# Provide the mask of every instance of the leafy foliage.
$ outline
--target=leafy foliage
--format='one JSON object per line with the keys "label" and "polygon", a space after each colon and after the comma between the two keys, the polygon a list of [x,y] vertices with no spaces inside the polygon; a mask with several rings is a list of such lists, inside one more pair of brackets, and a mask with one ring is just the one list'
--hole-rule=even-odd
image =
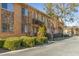
{"label": "leafy foliage", "polygon": [[2,39],[0,41],[0,48],[4,48],[10,50],[15,50],[20,48],[21,47],[34,47],[36,45],[41,45],[47,42],[47,37],[32,37],[26,36],[22,36],[20,37],[8,37],[4,39],[6,40]]}
{"label": "leafy foliage", "polygon": [[46,43],[47,43],[47,37],[37,37],[36,41],[36,45],[40,45]]}
{"label": "leafy foliage", "polygon": [[[44,6],[45,4],[45,8],[44,9],[49,16],[54,16],[55,15],[60,17],[61,19],[67,20],[66,17],[67,16],[72,16],[70,15],[74,13],[72,12],[78,12],[77,8],[79,5],[79,4],[75,3],[45,3]],[[64,18],[65,18],[66,19],[64,19]],[[70,19],[70,21],[71,21],[71,20]]]}
{"label": "leafy foliage", "polygon": [[21,38],[22,42],[22,46],[27,47],[31,47],[35,46],[35,41],[36,37],[32,37],[22,36]]}
{"label": "leafy foliage", "polygon": [[46,34],[46,29],[44,25],[40,26],[39,25],[38,34],[37,32],[37,37],[44,37]]}
{"label": "leafy foliage", "polygon": [[3,47],[5,40],[6,39],[0,39],[0,48],[4,48]]}
{"label": "leafy foliage", "polygon": [[3,47],[10,50],[15,50],[19,48],[21,43],[21,39],[20,41],[19,37],[9,37],[8,39],[7,37]]}

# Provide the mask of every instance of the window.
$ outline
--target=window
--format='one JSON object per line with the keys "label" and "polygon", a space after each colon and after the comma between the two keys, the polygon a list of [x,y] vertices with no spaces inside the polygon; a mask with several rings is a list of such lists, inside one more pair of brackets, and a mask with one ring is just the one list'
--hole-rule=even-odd
{"label": "window", "polygon": [[7,3],[2,3],[2,8],[7,9]]}
{"label": "window", "polygon": [[9,26],[9,32],[13,32],[13,31],[14,19],[13,14],[11,12],[11,16],[10,16],[8,21],[9,23],[8,22]]}
{"label": "window", "polygon": [[41,20],[43,23],[43,16],[41,16]]}
{"label": "window", "polygon": [[35,16],[34,12],[31,13],[33,20],[35,17]]}
{"label": "window", "polygon": [[25,14],[25,10],[26,9],[22,8],[22,14]]}
{"label": "window", "polygon": [[13,24],[14,26],[14,20],[13,13],[9,12],[11,13],[8,12],[9,14],[11,15],[7,16],[7,12],[6,12],[4,11],[6,10],[2,11],[1,17],[2,19],[2,32],[13,32],[13,26],[14,28]]}
{"label": "window", "polygon": [[2,8],[5,9],[9,11],[13,11],[14,9],[14,4],[12,3],[2,3]]}
{"label": "window", "polygon": [[28,26],[26,24],[24,27],[24,32],[27,33],[28,31]]}
{"label": "window", "polygon": [[26,16],[28,16],[28,10],[24,8],[22,8],[22,14]]}
{"label": "window", "polygon": [[41,16],[42,15],[38,14],[38,20],[41,21]]}
{"label": "window", "polygon": [[41,15],[39,15],[38,18],[41,22]]}
{"label": "window", "polygon": [[1,7],[1,2],[0,4],[0,9]]}
{"label": "window", "polygon": [[28,14],[28,10],[24,8],[22,8],[22,25],[21,23],[22,26],[22,30],[21,28],[23,34],[24,33],[28,33],[28,24],[27,26],[28,22],[28,16],[27,18]]}
{"label": "window", "polygon": [[8,3],[7,6],[7,10],[10,11],[14,11],[14,4],[12,3]]}
{"label": "window", "polygon": [[43,19],[42,19],[45,24],[45,18],[43,16]]}
{"label": "window", "polygon": [[35,17],[37,20],[38,16],[37,13],[35,13]]}
{"label": "window", "polygon": [[49,29],[50,27],[50,22],[48,18],[47,25]]}
{"label": "window", "polygon": [[7,32],[7,20],[6,16],[2,14],[2,32]]}
{"label": "window", "polygon": [[47,20],[46,17],[44,22],[46,27],[47,27]]}
{"label": "window", "polygon": [[7,32],[7,24],[6,23],[2,23],[2,32]]}
{"label": "window", "polygon": [[26,24],[22,24],[22,33],[28,33],[28,25]]}

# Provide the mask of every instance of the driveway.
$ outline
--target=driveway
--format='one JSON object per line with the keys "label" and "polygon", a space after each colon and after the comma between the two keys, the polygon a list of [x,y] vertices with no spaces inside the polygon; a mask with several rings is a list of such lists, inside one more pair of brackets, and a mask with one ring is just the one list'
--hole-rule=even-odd
{"label": "driveway", "polygon": [[34,48],[26,50],[28,49],[25,49],[24,50],[17,52],[18,51],[9,53],[0,54],[0,55],[5,56],[79,56],[79,37],[77,36],[75,36],[64,40],[58,41],[57,41],[54,43],[47,45],[41,46]]}

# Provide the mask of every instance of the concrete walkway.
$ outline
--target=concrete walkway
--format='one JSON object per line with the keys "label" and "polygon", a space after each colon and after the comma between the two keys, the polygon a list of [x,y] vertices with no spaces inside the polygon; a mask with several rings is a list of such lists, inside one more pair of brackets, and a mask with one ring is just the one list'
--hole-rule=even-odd
{"label": "concrete walkway", "polygon": [[5,53],[0,54],[0,55],[5,56],[79,56],[79,37],[77,36],[75,36],[64,40],[58,41],[54,43],[47,45],[37,47],[29,49],[26,49],[18,51],[13,52]]}

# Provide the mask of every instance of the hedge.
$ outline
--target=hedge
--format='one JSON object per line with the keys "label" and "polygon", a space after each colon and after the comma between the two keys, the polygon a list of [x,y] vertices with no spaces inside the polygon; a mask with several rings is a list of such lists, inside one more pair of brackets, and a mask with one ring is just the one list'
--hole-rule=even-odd
{"label": "hedge", "polygon": [[4,48],[3,47],[5,40],[6,39],[1,39],[0,37],[0,48]]}
{"label": "hedge", "polygon": [[23,36],[22,35],[21,40],[24,40],[22,42],[22,46],[27,47],[32,47],[36,45],[43,45],[41,44],[47,43],[47,37],[31,37]]}
{"label": "hedge", "polygon": [[21,43],[21,39],[20,41],[19,37],[9,37],[8,39],[7,37],[3,47],[10,50],[15,50],[19,48]]}
{"label": "hedge", "polygon": [[32,37],[22,36],[21,38],[22,42],[22,46],[27,47],[31,47],[35,46],[35,41],[36,37]]}
{"label": "hedge", "polygon": [[34,47],[36,45],[41,45],[45,43],[46,41],[47,43],[47,37],[32,37],[26,36],[23,36],[19,37],[9,37],[4,39],[0,39],[0,48],[4,48],[10,50],[15,50],[21,47]]}
{"label": "hedge", "polygon": [[36,45],[41,45],[47,42],[47,37],[37,37],[36,41]]}

